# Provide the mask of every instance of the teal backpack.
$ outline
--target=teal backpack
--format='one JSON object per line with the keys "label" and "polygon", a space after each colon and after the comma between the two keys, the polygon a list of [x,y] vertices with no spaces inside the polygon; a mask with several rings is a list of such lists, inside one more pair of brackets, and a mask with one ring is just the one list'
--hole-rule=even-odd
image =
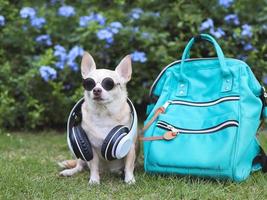
{"label": "teal backpack", "polygon": [[[220,47],[213,37],[205,33],[191,39],[184,50],[181,60],[173,62],[163,69],[155,81],[151,88],[150,93],[151,104],[147,105],[147,112],[148,116],[145,122],[144,133],[144,167],[146,172],[155,173],[168,174],[191,175],[224,179],[229,179],[235,181],[241,181],[246,179],[251,172],[261,169],[265,172],[267,171],[267,158],[257,140],[256,135],[262,118],[264,114],[265,102],[265,98],[266,94],[247,64],[239,60],[225,57]],[[189,59],[189,53],[193,44],[199,41],[209,41],[214,47],[217,54],[217,58],[207,58]]]}

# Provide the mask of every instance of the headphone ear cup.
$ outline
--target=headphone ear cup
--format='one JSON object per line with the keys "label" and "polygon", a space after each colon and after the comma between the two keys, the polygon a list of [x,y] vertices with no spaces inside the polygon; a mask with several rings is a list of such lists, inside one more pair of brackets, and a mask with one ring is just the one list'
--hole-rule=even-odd
{"label": "headphone ear cup", "polygon": [[105,159],[110,161],[116,159],[116,155],[113,155],[114,150],[115,150],[117,145],[124,135],[121,134],[123,134],[127,135],[129,131],[129,129],[125,126],[119,125],[115,127],[108,133],[108,134],[104,140],[101,149],[101,153],[102,155]]}
{"label": "headphone ear cup", "polygon": [[78,125],[73,127],[72,126],[69,137],[72,148],[77,158],[79,158],[86,161],[89,161],[93,159],[93,155],[92,148],[91,144],[85,132],[81,126],[82,125]]}

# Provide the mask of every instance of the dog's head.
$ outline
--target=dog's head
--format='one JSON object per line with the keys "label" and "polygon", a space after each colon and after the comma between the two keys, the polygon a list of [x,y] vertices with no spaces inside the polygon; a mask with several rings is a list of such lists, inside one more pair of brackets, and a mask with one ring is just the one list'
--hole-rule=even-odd
{"label": "dog's head", "polygon": [[81,72],[83,80],[83,85],[85,89],[85,95],[89,97],[90,100],[95,103],[104,104],[112,102],[115,100],[127,97],[126,87],[126,83],[131,79],[132,69],[131,63],[131,59],[130,55],[125,56],[121,61],[114,71],[105,69],[97,69],[93,57],[89,53],[85,52],[82,59],[81,68]]}

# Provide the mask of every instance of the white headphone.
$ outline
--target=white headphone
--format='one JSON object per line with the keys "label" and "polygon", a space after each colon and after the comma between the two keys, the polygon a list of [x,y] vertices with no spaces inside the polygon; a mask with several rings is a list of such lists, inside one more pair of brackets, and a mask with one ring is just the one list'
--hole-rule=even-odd
{"label": "white headphone", "polygon": [[[130,150],[135,136],[137,133],[137,128],[138,120],[136,111],[133,104],[129,98],[127,98],[127,102],[130,108],[131,112],[131,124],[129,128],[124,125],[119,125],[110,130],[110,131],[104,140],[101,149],[101,153],[103,157],[107,160],[121,159],[121,158],[125,157]],[[67,124],[67,140],[69,148],[74,155],[78,158],[84,160],[89,161],[93,158],[92,147],[86,133],[82,128],[79,120],[82,116],[81,111],[81,107],[84,101],[84,98],[81,98],[74,106],[70,112]]]}

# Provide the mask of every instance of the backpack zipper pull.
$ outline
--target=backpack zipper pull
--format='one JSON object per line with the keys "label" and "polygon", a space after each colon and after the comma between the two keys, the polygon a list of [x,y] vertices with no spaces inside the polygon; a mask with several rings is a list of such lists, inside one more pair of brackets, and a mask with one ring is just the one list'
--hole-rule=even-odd
{"label": "backpack zipper pull", "polygon": [[168,101],[164,103],[162,107],[164,111],[162,112],[165,112],[167,108],[171,103],[171,101],[169,99]]}
{"label": "backpack zipper pull", "polygon": [[175,132],[173,131],[168,131],[163,135],[163,139],[166,140],[171,140],[175,138],[179,133],[179,132],[176,128]]}
{"label": "backpack zipper pull", "polygon": [[142,132],[143,132],[149,128],[147,127],[150,127],[152,123],[156,120],[159,114],[164,113],[169,105],[170,105],[171,101],[168,100],[168,101],[163,104],[163,106],[159,107],[155,112],[151,119],[146,125],[146,126],[143,127]]}
{"label": "backpack zipper pull", "polygon": [[163,136],[163,139],[167,140],[171,140],[175,138],[179,133],[179,129],[176,128],[170,125],[166,125],[166,128],[170,130],[171,131],[167,131]]}

